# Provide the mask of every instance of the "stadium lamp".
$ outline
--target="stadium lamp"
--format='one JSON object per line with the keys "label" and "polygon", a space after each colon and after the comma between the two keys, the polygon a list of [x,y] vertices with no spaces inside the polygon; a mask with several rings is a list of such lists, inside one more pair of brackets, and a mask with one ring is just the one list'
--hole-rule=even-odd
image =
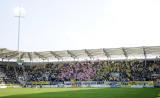
{"label": "stadium lamp", "polygon": [[26,14],[26,12],[24,8],[22,7],[17,7],[14,9],[14,13],[15,17],[24,17]]}
{"label": "stadium lamp", "polygon": [[26,12],[25,12],[24,8],[20,7],[16,7],[14,10],[14,14],[16,18],[17,16],[18,20],[18,39],[16,40],[18,40],[17,44],[18,42],[17,46],[18,56],[17,63],[18,65],[22,65],[22,61],[20,59],[20,50],[19,52],[20,46],[19,48],[20,44],[19,45],[20,41],[20,30],[21,22],[21,18],[25,16]]}

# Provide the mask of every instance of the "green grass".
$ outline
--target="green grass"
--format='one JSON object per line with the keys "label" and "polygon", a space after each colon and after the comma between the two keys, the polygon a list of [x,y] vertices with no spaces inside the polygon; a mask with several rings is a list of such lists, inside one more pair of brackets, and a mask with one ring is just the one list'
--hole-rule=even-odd
{"label": "green grass", "polygon": [[0,98],[160,98],[158,97],[160,94],[160,88],[145,88],[141,89],[131,88],[15,88],[17,89],[12,88],[8,88],[6,89],[0,89]]}

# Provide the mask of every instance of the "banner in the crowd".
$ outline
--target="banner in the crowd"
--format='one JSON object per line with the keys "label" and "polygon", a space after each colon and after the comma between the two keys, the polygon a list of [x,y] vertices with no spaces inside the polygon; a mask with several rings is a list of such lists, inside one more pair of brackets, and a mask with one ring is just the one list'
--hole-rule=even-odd
{"label": "banner in the crowd", "polygon": [[28,85],[53,85],[55,86],[56,84],[56,87],[97,87],[101,88],[108,87],[115,88],[122,87],[131,88],[129,87],[134,88],[141,88],[148,87],[146,88],[150,87],[154,87],[154,82],[152,81],[136,81],[124,82],[108,81],[80,81],[70,82],[72,81],[59,82],[53,83],[55,82],[50,83],[49,81],[43,81],[35,82],[36,81],[28,83]]}
{"label": "banner in the crowd", "polygon": [[49,85],[51,83],[48,81],[33,81],[32,84],[35,85]]}
{"label": "banner in the crowd", "polygon": [[153,81],[132,81],[128,83],[130,84],[129,85],[134,88],[138,88],[149,87],[154,87],[154,85]]}

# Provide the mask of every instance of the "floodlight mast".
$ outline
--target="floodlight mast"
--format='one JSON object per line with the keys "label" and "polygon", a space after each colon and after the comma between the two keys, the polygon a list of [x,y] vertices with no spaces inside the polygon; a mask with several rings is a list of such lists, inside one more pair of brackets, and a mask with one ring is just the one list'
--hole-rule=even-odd
{"label": "floodlight mast", "polygon": [[15,17],[18,18],[18,35],[17,44],[18,58],[18,65],[20,65],[19,62],[21,58],[20,57],[20,37],[21,23],[21,18],[25,16],[25,12],[24,8],[20,7],[16,7],[14,10]]}

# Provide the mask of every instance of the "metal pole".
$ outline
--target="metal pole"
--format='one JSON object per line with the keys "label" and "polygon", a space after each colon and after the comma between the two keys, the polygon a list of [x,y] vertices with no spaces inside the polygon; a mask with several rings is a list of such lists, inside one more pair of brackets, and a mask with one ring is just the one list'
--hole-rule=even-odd
{"label": "metal pole", "polygon": [[[21,20],[20,22],[21,16],[19,14],[18,19],[18,60],[20,60],[20,52],[19,54],[20,46],[20,28]],[[19,13],[20,13],[20,12],[19,11]]]}

